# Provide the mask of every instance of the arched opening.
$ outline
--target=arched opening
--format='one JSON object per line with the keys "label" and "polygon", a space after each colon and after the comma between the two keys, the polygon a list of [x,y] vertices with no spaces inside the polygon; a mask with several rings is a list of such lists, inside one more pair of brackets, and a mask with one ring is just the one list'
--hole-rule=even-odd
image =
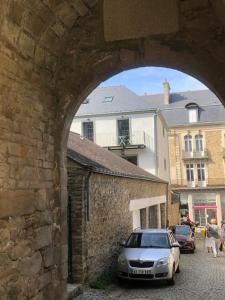
{"label": "arched opening", "polygon": [[[189,96],[184,93],[180,95],[178,93],[174,93],[173,103],[181,103],[179,107],[173,106],[171,110],[181,109],[182,104],[183,105],[181,118],[184,122],[185,119],[186,128],[181,135],[183,139],[179,140],[182,145],[179,151],[190,152],[193,156],[193,150],[203,156],[197,157],[193,157],[189,156],[189,158],[182,156],[177,159],[176,163],[180,163],[179,159],[183,161],[183,165],[179,172],[184,173],[181,177],[173,175],[172,181],[183,181],[186,178],[186,185],[187,187],[190,181],[192,183],[195,179],[196,173],[199,183],[205,185],[205,162],[202,161],[208,158],[202,153],[203,149],[203,143],[206,144],[204,132],[204,140],[201,129],[198,128],[193,130],[194,134],[187,129],[189,125],[202,120],[197,119],[193,122],[193,118],[189,118],[189,114],[186,112],[190,109],[195,109],[202,110],[201,105],[206,106],[208,105],[205,94],[203,97],[196,94]],[[110,150],[119,150],[112,147],[121,146],[121,136],[126,137],[126,139],[123,143],[123,148],[135,143],[130,138],[131,134],[128,131],[129,127],[127,123],[128,118],[124,117],[121,120],[121,114],[124,115],[124,111],[120,109],[120,113],[117,117],[117,128],[120,129],[122,120],[126,120],[122,128],[126,133],[121,135],[118,129],[118,138],[114,139],[114,143],[118,145],[114,145],[110,136],[110,130],[107,131],[106,140],[102,137],[104,137],[101,132],[100,138],[96,137],[96,125],[95,117],[101,118],[100,114],[106,114],[106,112],[101,110],[99,106],[99,102],[93,102],[100,111],[92,111],[92,114],[86,109],[94,99],[98,99],[102,103],[109,105],[115,100],[116,94],[111,87],[111,93],[108,93],[109,90],[101,94],[94,95],[91,93],[85,97],[82,105],[83,107],[82,112],[79,116],[81,121],[78,127],[76,127],[81,135],[90,140],[104,147],[111,145]],[[200,201],[200,198],[206,198],[206,194],[202,193],[194,199],[195,203],[191,206],[191,210],[190,214],[194,221],[199,222],[199,217],[197,216],[200,208],[197,207],[196,203]],[[154,104],[158,103],[160,107],[160,101],[170,99],[166,93],[165,88],[166,90],[165,84],[169,82],[164,82],[161,94],[162,98],[157,98]],[[190,209],[190,202],[190,195],[188,202],[184,198],[189,194],[185,192],[181,195],[182,201],[181,205],[183,211],[185,208]],[[154,218],[157,214],[157,210],[155,211],[148,211],[148,214],[153,214],[151,219],[152,223],[147,224],[152,227],[157,227],[157,220],[155,223]],[[218,99],[214,102],[215,95],[209,92],[208,97],[214,97],[209,101],[211,106],[218,105]],[[140,216],[141,214],[145,215],[145,219],[146,221],[146,209],[145,211],[141,208],[138,217],[136,214],[137,219],[143,220]],[[200,97],[200,104],[192,104],[193,99],[198,103],[197,97]],[[176,189],[173,191],[177,192],[177,190],[176,182],[172,182]],[[114,108],[113,112],[116,113],[116,102],[114,102]],[[183,122],[175,124],[175,127],[179,125],[184,126]],[[185,184],[180,183],[180,187],[185,188]],[[129,101],[127,101],[127,109],[129,112]],[[203,204],[210,207],[211,203],[205,203]],[[203,118],[205,112],[203,112],[203,116],[199,114],[199,118]],[[171,136],[172,140],[177,133]],[[162,103],[165,105],[169,106],[169,103]],[[152,94],[152,98],[157,95]],[[144,95],[146,99],[149,95]],[[168,106],[165,113],[167,115]],[[217,202],[215,194],[213,196]],[[209,213],[208,222],[211,215]],[[206,224],[201,223],[201,227]],[[221,156],[220,161],[224,160]],[[222,131],[218,134],[221,135]],[[102,140],[106,141],[105,144]],[[209,123],[209,120],[205,121]],[[141,222],[138,224],[142,225]],[[108,126],[104,123],[106,127]],[[208,146],[209,141],[207,141]],[[133,109],[135,111],[134,106]]]}
{"label": "arched opening", "polygon": [[[2,260],[0,283],[1,296],[7,298],[26,298],[31,299],[35,297],[42,299],[66,299],[67,261],[67,201],[65,157],[68,134],[73,114],[88,95],[102,80],[125,69],[150,65],[165,66],[182,70],[200,79],[224,102],[225,97],[224,82],[225,78],[224,67],[224,22],[222,1],[168,1],[171,5],[166,11],[162,11],[163,5],[152,5],[153,1],[143,1],[152,7],[144,10],[143,6],[134,8],[136,13],[127,10],[130,4],[123,0],[124,15],[121,19],[126,27],[127,21],[132,20],[133,25],[132,34],[123,31],[123,36],[118,39],[117,30],[111,21],[107,24],[106,5],[117,1],[49,1],[26,1],[22,4],[18,1],[4,1],[1,5],[2,14],[0,19],[1,35],[1,45],[0,54],[1,62],[0,127],[1,131],[0,158],[0,209],[2,238],[0,251]],[[151,12],[155,18],[142,18],[144,12]],[[108,25],[116,31],[105,34]],[[140,28],[140,20],[149,20]],[[160,26],[156,26],[153,20],[160,20]],[[173,27],[167,25],[173,19]],[[117,15],[118,9],[111,17]]]}

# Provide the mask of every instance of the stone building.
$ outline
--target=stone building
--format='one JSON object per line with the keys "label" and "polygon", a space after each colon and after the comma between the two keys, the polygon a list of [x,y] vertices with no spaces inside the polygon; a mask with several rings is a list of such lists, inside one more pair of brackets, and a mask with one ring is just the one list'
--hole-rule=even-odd
{"label": "stone building", "polygon": [[160,228],[166,226],[167,216],[166,205],[168,198],[168,183],[152,175],[127,161],[87,140],[74,133],[70,133],[68,147],[68,157],[67,161],[68,175],[68,189],[71,207],[71,229],[68,231],[71,232],[69,259],[70,279],[76,282],[93,281],[104,271],[115,265],[115,260],[119,248],[118,243],[127,238],[131,231],[138,227],[146,228],[147,227]]}
{"label": "stone building", "polygon": [[0,250],[1,259],[0,274],[0,294],[3,299],[49,299],[58,299],[63,300],[67,298],[67,202],[66,159],[67,139],[72,118],[85,98],[105,79],[124,70],[144,66],[163,66],[177,69],[192,75],[207,85],[225,105],[225,53],[225,5],[223,0],[147,0],[139,0],[130,5],[130,0],[63,0],[59,1],[41,0],[17,1],[1,1],[0,32],[0,202],[1,233]]}
{"label": "stone building", "polygon": [[189,212],[191,219],[203,226],[210,221],[211,218],[216,218],[219,224],[225,216],[225,157],[224,153],[225,145],[225,109],[215,95],[207,90],[201,91],[185,92],[179,94],[180,99],[176,103],[172,103],[172,99],[176,95],[172,95],[171,103],[165,111],[170,128],[169,135],[170,168],[171,176],[171,186],[172,190],[180,193],[181,209],[181,215],[185,214],[185,212]]}
{"label": "stone building", "polygon": [[190,91],[184,92],[170,93],[170,88],[169,84],[166,80],[164,83],[164,93],[156,95],[144,96],[144,100],[149,102],[149,105],[153,106],[157,105],[165,119],[169,129],[168,133],[169,141],[170,173],[171,190],[180,194],[181,210],[181,215],[188,211],[192,220],[199,222],[202,227],[214,217],[220,223],[223,216],[225,216],[225,166],[224,159],[225,137],[225,108],[214,94],[208,90]]}

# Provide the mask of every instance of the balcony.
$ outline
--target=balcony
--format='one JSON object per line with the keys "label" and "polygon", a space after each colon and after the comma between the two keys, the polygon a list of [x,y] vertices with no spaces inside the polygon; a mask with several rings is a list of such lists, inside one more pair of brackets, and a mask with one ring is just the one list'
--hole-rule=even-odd
{"label": "balcony", "polygon": [[209,188],[207,189],[214,188],[221,188],[225,189],[225,178],[208,178],[207,180],[203,181],[198,181],[197,179],[194,181],[190,181],[190,182],[185,179],[172,179],[171,182],[171,187],[174,189],[194,189]]}
{"label": "balcony", "polygon": [[106,147],[111,150],[124,149],[124,148],[129,149],[141,149],[148,148],[154,151],[154,142],[153,138],[143,131],[136,131],[138,132],[133,132],[129,135],[121,136],[114,134],[101,133],[96,136],[96,143],[102,147]]}
{"label": "balcony", "polygon": [[209,159],[209,154],[207,150],[199,151],[194,150],[192,151],[187,151],[183,150],[182,153],[182,159],[185,160],[194,160],[198,159],[205,160]]}

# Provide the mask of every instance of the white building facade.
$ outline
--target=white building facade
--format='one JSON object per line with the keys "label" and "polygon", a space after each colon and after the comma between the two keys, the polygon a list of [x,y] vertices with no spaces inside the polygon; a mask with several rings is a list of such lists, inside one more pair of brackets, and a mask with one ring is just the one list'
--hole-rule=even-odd
{"label": "white building facade", "polygon": [[[108,88],[99,88],[101,94],[104,94],[104,99],[101,95],[97,100],[97,107],[102,106],[98,113],[94,104],[95,99],[92,99],[92,94],[99,94],[98,88],[89,96],[87,101],[81,107],[73,121],[70,130],[77,133],[86,138],[124,158],[152,174],[157,176],[162,179],[169,181],[169,163],[167,126],[159,110],[155,109],[138,109],[141,100],[136,94],[131,101],[132,107],[129,108],[129,101],[130,91],[124,87],[117,87],[116,93],[110,89],[110,95],[114,93],[114,96],[106,101],[104,100],[109,93]],[[124,100],[126,103],[126,109],[123,108]],[[129,92],[126,100],[126,90]],[[111,111],[108,111],[110,105]],[[121,93],[123,97],[119,97]]]}

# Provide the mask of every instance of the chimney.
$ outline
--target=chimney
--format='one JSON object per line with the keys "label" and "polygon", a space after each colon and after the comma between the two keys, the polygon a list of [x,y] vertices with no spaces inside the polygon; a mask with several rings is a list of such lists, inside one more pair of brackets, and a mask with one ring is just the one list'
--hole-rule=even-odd
{"label": "chimney", "polygon": [[164,104],[167,105],[168,105],[170,101],[169,102],[170,94],[170,87],[169,83],[165,78],[165,81],[163,83],[163,90]]}

